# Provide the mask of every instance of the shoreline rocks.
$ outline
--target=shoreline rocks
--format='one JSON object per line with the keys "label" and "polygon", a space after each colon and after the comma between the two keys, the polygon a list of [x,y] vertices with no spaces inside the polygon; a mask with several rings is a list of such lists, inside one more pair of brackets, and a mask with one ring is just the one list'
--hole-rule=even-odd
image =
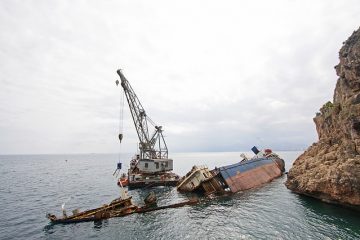
{"label": "shoreline rocks", "polygon": [[339,55],[340,63],[335,67],[338,78],[334,93],[333,102],[328,102],[324,104],[314,118],[317,132],[319,137],[319,141],[311,146],[301,155],[296,159],[288,174],[287,180],[285,184],[287,188],[297,193],[306,195],[317,198],[323,201],[342,205],[360,210],[360,28],[349,37],[340,50]]}

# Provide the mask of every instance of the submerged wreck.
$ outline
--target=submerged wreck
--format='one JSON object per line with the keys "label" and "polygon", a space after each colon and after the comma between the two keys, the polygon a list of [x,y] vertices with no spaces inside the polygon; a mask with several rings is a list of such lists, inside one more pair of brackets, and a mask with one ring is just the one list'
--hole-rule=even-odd
{"label": "submerged wreck", "polygon": [[126,192],[122,192],[122,196],[114,200],[110,204],[106,204],[98,208],[88,210],[81,212],[77,209],[73,211],[71,216],[67,216],[66,212],[63,208],[63,217],[58,217],[53,214],[47,214],[46,216],[52,224],[63,224],[94,221],[99,221],[110,218],[119,217],[123,217],[131,214],[140,213],[144,213],[163,209],[172,208],[178,208],[187,205],[193,205],[199,203],[199,199],[192,199],[178,203],[162,206],[157,206],[157,200],[156,196],[152,191],[144,200],[145,205],[141,207],[133,204],[131,196],[127,196]]}
{"label": "submerged wreck", "polygon": [[277,154],[273,153],[271,149],[266,149],[263,151],[259,151],[255,146],[251,149],[255,154],[254,158],[248,159],[246,156],[242,154],[243,159],[239,162],[231,165],[224,166],[210,170],[205,166],[194,166],[179,182],[177,186],[178,191],[183,192],[198,192],[206,195],[215,194],[220,194],[235,193],[241,191],[246,190],[260,186],[265,183],[269,182],[283,174],[285,170],[285,162]]}
{"label": "submerged wreck", "polygon": [[66,213],[63,209],[63,217],[58,217],[52,214],[47,214],[47,218],[54,224],[61,223],[74,223],[81,222],[94,221],[120,216],[124,216],[134,212],[139,208],[133,204],[130,196],[124,199],[120,198],[113,200],[110,204],[106,204],[98,208],[88,210],[81,212],[77,209],[72,211],[73,214],[68,217]]}

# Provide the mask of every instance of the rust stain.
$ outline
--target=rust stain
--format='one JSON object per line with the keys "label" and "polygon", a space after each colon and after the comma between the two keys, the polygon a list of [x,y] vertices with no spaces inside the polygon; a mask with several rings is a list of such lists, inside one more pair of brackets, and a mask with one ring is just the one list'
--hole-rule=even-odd
{"label": "rust stain", "polygon": [[234,176],[226,179],[225,180],[227,184],[230,188],[232,192],[236,192],[249,189],[260,186],[261,185],[272,180],[277,177],[281,176],[281,171],[274,162],[270,164],[267,164],[249,171],[244,172],[239,174],[238,173]]}

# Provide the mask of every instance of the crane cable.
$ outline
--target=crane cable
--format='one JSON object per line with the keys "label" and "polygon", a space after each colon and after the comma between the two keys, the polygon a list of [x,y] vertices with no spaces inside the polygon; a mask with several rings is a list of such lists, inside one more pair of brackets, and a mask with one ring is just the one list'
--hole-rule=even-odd
{"label": "crane cable", "polygon": [[120,160],[121,148],[121,144],[123,137],[123,130],[124,114],[124,91],[120,91],[123,93],[120,96],[120,103],[119,120],[119,139],[120,143],[119,156],[119,162]]}
{"label": "crane cable", "polygon": [[[118,137],[119,141],[119,145],[118,162],[117,167],[114,173],[112,174],[115,175],[116,173],[116,178],[122,167],[121,158],[122,151],[122,147],[121,143],[123,138],[123,131],[124,113],[124,95],[125,95],[124,91],[121,91],[119,109],[119,133]],[[118,83],[117,84],[118,86]]]}

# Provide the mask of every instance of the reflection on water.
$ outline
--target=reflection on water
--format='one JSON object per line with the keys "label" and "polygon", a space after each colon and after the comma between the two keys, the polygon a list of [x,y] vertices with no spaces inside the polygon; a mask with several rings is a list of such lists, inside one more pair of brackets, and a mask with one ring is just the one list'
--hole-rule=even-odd
{"label": "reflection on water", "polygon": [[99,230],[104,226],[105,228],[108,224],[108,220],[106,219],[107,220],[98,221],[94,221],[93,229],[94,228],[95,230]]}

